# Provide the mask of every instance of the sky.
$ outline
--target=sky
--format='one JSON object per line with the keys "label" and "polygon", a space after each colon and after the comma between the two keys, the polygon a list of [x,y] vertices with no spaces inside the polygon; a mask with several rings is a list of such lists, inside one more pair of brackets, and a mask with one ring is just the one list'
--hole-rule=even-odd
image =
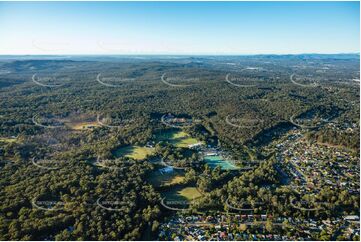
{"label": "sky", "polygon": [[130,55],[155,54],[216,55],[239,54],[288,54],[311,53],[360,53],[360,2],[85,2],[0,2],[0,55],[49,54],[74,54],[123,54]]}

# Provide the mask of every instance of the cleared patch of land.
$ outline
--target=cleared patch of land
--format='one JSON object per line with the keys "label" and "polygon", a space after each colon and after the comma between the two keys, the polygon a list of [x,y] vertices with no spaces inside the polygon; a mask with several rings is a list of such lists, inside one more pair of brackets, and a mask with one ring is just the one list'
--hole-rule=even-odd
{"label": "cleared patch of land", "polygon": [[121,157],[123,156],[131,158],[137,160],[144,160],[148,155],[152,155],[155,151],[155,149],[153,148],[138,146],[123,146],[125,147],[121,147],[114,151],[114,155],[117,157]]}
{"label": "cleared patch of land", "polygon": [[91,128],[100,126],[97,122],[93,121],[94,122],[72,122],[66,123],[66,127],[67,126],[73,130],[82,130]]}
{"label": "cleared patch of land", "polygon": [[17,142],[17,138],[0,137],[0,143],[13,143]]}

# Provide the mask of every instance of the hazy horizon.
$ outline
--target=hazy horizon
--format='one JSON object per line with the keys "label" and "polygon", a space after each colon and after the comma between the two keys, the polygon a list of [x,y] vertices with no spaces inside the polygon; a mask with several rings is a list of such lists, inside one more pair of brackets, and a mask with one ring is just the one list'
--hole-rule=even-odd
{"label": "hazy horizon", "polygon": [[335,52],[336,53],[298,53],[294,54],[290,53],[283,53],[275,54],[269,53],[247,54],[185,54],[151,54],[90,54],[92,53],[86,54],[87,53],[81,54],[28,54],[0,54],[0,56],[62,56],[66,57],[77,56],[115,56],[113,57],[120,56],[173,56],[183,56],[187,57],[200,56],[220,56],[218,57],[227,56],[280,56],[290,56],[311,55],[360,55],[360,52],[339,53]]}

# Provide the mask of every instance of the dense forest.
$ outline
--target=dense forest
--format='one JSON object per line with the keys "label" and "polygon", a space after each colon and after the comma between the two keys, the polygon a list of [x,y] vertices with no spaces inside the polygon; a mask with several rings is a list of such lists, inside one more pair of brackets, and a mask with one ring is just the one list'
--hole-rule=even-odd
{"label": "dense forest", "polygon": [[[301,219],[310,217],[321,219],[355,213],[359,215],[359,194],[350,194],[345,190],[323,187],[314,196],[300,195],[282,183],[277,161],[273,152],[265,153],[264,149],[287,132],[297,128],[305,130],[307,141],[331,144],[350,150],[350,154],[359,156],[359,82],[354,81],[359,74],[359,56],[289,56],[200,57],[182,57],[171,59],[160,57],[138,59],[127,57],[112,58],[82,57],[59,60],[37,59],[19,60],[1,59],[0,98],[0,240],[149,240],[157,238],[159,224],[170,214],[160,205],[161,191],[149,182],[148,175],[158,167],[151,160],[163,159],[170,165],[184,169],[186,176],[184,183],[194,185],[204,196],[191,205],[191,210],[200,212],[229,210],[225,204],[242,204],[256,208],[255,213],[266,212],[275,216],[290,216]],[[198,151],[165,142],[156,142],[155,137],[160,131],[165,132],[168,128],[161,121],[162,116],[170,113],[179,117],[191,117],[196,123],[181,130],[210,146],[220,148],[240,164],[244,162],[253,169],[242,171],[223,171],[219,168],[213,169],[206,165]],[[149,145],[155,151],[144,159],[114,156],[118,147]],[[293,199],[310,202],[314,206],[323,206],[325,210],[309,213],[297,210],[291,207]],[[308,85],[310,75],[318,87],[296,85],[289,79],[292,74],[297,74],[297,82]],[[234,79],[224,80],[229,73]]]}

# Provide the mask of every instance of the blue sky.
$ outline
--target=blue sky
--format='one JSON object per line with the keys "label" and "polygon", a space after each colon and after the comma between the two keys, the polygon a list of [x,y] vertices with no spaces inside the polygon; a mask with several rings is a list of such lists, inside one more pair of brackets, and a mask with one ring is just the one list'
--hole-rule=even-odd
{"label": "blue sky", "polygon": [[279,54],[312,53],[344,53],[359,52],[360,32],[360,10],[359,2],[86,2],[0,2],[0,54],[264,54],[268,53]]}

